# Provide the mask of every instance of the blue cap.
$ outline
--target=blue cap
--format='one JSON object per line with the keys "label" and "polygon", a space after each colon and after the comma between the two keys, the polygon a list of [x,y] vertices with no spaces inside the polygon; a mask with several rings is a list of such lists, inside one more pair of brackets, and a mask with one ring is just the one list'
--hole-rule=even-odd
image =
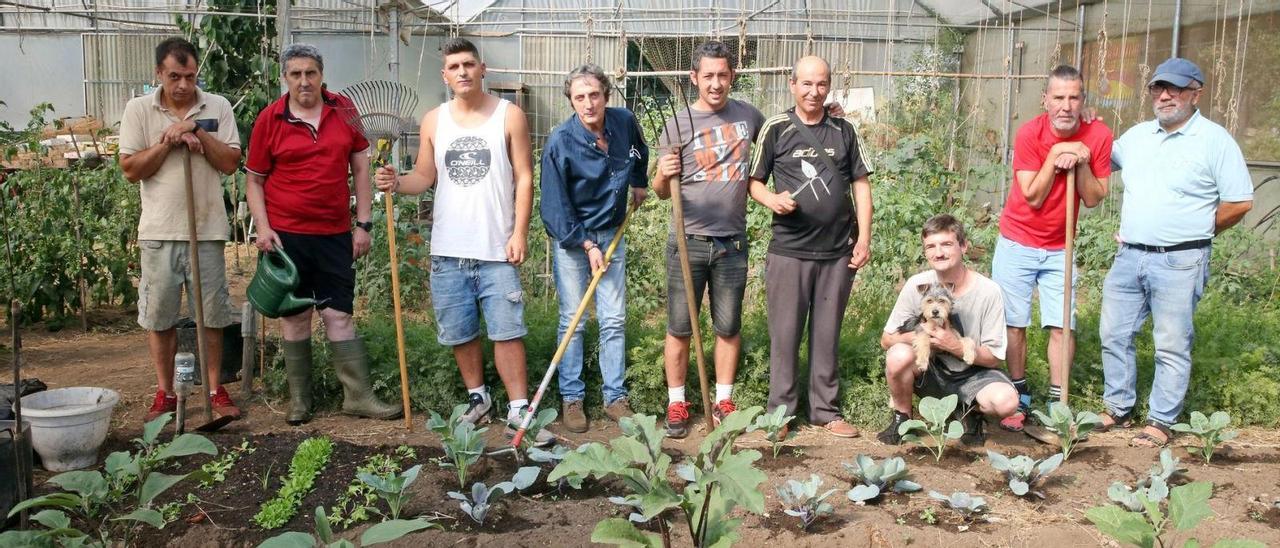
{"label": "blue cap", "polygon": [[1149,84],[1164,81],[1179,87],[1188,87],[1193,80],[1203,86],[1204,77],[1199,67],[1194,63],[1186,59],[1174,57],[1165,61],[1158,66]]}

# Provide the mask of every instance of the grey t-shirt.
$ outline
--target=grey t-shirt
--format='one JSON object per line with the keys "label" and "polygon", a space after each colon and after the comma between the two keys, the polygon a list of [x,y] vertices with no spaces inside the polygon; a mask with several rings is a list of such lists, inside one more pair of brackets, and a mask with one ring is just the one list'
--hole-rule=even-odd
{"label": "grey t-shirt", "polygon": [[[975,271],[969,270],[972,279],[968,291],[956,298],[953,307],[953,318],[957,318],[961,336],[970,337],[980,346],[988,347],[997,359],[1005,360],[1006,338],[1006,327],[1001,289],[995,282]],[[936,271],[930,269],[908,278],[884,327],[884,333],[897,333],[905,323],[921,313],[923,298],[918,289],[918,285],[934,283],[937,279]],[[938,352],[937,355],[950,373],[961,373],[975,366],[965,364],[961,358],[945,352]]]}
{"label": "grey t-shirt", "polygon": [[732,99],[719,111],[704,111],[690,108],[679,111],[675,118],[667,120],[659,142],[660,154],[667,154],[671,147],[683,144],[681,188],[686,233],[720,237],[744,234],[746,230],[746,205],[748,185],[748,167],[751,146],[764,122],[764,117],[756,108],[744,102]]}

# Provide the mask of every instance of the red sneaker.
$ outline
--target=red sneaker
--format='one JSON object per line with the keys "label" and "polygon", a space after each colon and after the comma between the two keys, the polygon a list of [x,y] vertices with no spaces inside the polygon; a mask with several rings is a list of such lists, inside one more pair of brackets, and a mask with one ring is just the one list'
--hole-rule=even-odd
{"label": "red sneaker", "polygon": [[215,413],[219,416],[230,416],[236,419],[240,418],[241,412],[231,399],[223,386],[219,386],[217,390],[211,394],[211,405]]}
{"label": "red sneaker", "polygon": [[176,396],[167,394],[164,390],[158,390],[155,395],[153,403],[144,418],[144,422],[149,422],[167,412],[176,412],[177,408],[177,400]]}
{"label": "red sneaker", "polygon": [[689,414],[688,409],[691,405],[687,402],[674,402],[667,407],[666,432],[668,437],[677,439],[686,437],[688,434]]}
{"label": "red sneaker", "polygon": [[713,406],[712,417],[714,425],[718,427],[723,418],[736,411],[736,406],[731,399],[725,399],[719,401]]}

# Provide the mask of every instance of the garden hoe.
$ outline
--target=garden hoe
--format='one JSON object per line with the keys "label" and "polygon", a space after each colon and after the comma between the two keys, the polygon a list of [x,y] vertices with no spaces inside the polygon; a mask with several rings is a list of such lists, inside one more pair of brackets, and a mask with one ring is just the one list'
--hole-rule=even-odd
{"label": "garden hoe", "polygon": [[[1063,336],[1062,360],[1063,366],[1062,378],[1052,380],[1057,380],[1061,389],[1060,402],[1064,405],[1068,404],[1069,379],[1072,364],[1071,360],[1072,324],[1073,262],[1075,223],[1076,180],[1075,169],[1073,168],[1067,171],[1066,192],[1066,229],[1064,257]],[[1060,445],[1059,436],[1040,425],[1029,422],[1024,427],[1024,432],[1037,441],[1049,445]]]}
{"label": "garden hoe", "polygon": [[[218,430],[236,419],[233,415],[213,417],[211,397],[207,389],[210,385],[206,347],[205,322],[203,311],[203,296],[198,248],[198,238],[196,224],[195,195],[192,174],[191,150],[183,150],[187,205],[187,218],[189,233],[189,246],[188,250],[191,279],[190,293],[193,298],[193,314],[196,325],[197,351],[199,358],[199,367],[202,383],[200,391],[203,396],[203,422],[194,429],[201,432],[210,432]],[[177,424],[178,432],[184,432],[185,424]]]}
{"label": "garden hoe", "polygon": [[[351,100],[353,108],[348,108],[344,111],[346,122],[362,133],[377,150],[373,165],[380,167],[386,163],[388,154],[396,141],[412,123],[410,118],[417,104],[417,97],[414,91],[402,83],[383,80],[373,80],[356,83],[342,90],[341,94]],[[406,430],[412,430],[406,351],[401,306],[393,193],[388,192],[383,194],[386,211],[387,235],[392,286],[392,293],[404,420]]]}
{"label": "garden hoe", "polygon": [[[575,333],[576,329],[592,299],[596,289],[606,270],[602,268],[594,273],[577,308],[564,333],[540,384],[526,412],[518,430],[512,438],[511,447],[490,454],[504,453],[509,449],[515,453],[517,461],[521,460],[519,448],[526,431],[536,414],[549,383],[556,374],[557,369]],[[637,207],[630,206],[627,213],[604,254],[603,261],[607,268],[615,251],[618,246]]]}

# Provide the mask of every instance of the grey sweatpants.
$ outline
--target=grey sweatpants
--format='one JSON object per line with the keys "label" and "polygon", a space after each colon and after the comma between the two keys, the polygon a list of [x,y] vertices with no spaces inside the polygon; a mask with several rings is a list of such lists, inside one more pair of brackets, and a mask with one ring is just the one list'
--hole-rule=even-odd
{"label": "grey sweatpants", "polygon": [[787,405],[788,414],[798,415],[798,353],[806,322],[809,327],[809,373],[808,418],[812,424],[824,424],[841,417],[838,399],[839,384],[837,354],[843,315],[848,303],[855,272],[849,268],[850,255],[828,260],[803,260],[770,253],[766,258],[765,274],[770,342],[770,387],[768,405],[770,411],[781,405]]}

